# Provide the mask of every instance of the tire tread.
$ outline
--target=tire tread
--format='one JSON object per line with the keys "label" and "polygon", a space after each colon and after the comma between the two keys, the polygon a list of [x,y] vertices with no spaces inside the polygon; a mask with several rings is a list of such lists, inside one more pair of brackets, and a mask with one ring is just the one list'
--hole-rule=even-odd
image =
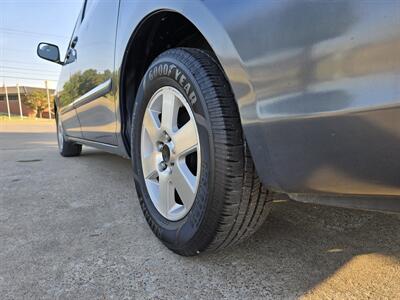
{"label": "tire tread", "polygon": [[223,209],[219,216],[216,233],[207,250],[220,250],[236,244],[251,236],[265,221],[271,208],[273,194],[262,186],[243,135],[238,109],[232,92],[222,70],[211,55],[201,49],[179,48],[166,51],[175,53],[191,70],[202,90],[208,109],[213,131],[216,166],[217,179],[216,186],[221,188],[215,195],[224,197]]}

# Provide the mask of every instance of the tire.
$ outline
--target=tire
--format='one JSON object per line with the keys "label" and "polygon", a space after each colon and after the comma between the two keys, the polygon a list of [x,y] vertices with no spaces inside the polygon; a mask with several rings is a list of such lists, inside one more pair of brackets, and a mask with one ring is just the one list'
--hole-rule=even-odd
{"label": "tire", "polygon": [[[198,49],[186,48],[176,48],[168,50],[157,57],[149,67],[140,84],[133,109],[131,139],[131,153],[136,189],[145,218],[156,236],[170,249],[180,255],[191,256],[210,250],[219,250],[234,245],[252,235],[264,222],[271,208],[272,194],[262,186],[258,177],[243,134],[238,110],[230,86],[218,64],[207,52]],[[172,179],[169,186],[160,176],[164,170],[161,166],[172,162],[166,160],[163,152],[166,144],[157,142],[154,147],[148,148],[149,141],[153,141],[150,134],[153,129],[148,129],[148,115],[152,115],[152,124],[160,125],[160,131],[166,123],[163,118],[168,119],[168,111],[162,107],[169,94],[177,90],[173,101],[180,101],[179,95],[183,96],[185,103],[179,104],[190,109],[196,125],[198,142],[196,148],[197,161],[196,178],[198,183],[194,200],[190,209],[186,209],[186,214],[172,219],[169,214],[177,207],[186,207],[186,199],[181,199],[179,190],[184,190],[181,184],[174,179],[180,176],[175,175],[176,165],[166,166]],[[186,124],[179,128],[179,113],[177,113],[177,131],[168,136],[170,141],[179,143],[170,147],[170,152],[184,147],[179,145],[180,138],[175,138]],[[157,159],[152,160],[158,169],[148,172],[148,158],[150,154],[163,160],[157,165]],[[164,197],[171,203],[172,188],[175,188],[175,203],[171,204],[173,209],[169,210],[170,204],[162,205]],[[176,158],[177,165],[183,162],[182,158]],[[150,105],[161,107],[161,113]],[[159,106],[154,99],[163,99]],[[158,179],[158,193],[153,191],[153,186],[157,187]],[[158,195],[158,202],[154,200],[153,195]],[[145,174],[154,174],[145,178]],[[166,208],[163,212],[158,207]],[[189,165],[185,156],[185,164]],[[190,116],[188,123],[193,120]]]}
{"label": "tire", "polygon": [[65,136],[62,124],[57,112],[56,118],[57,132],[57,137],[59,153],[64,157],[80,156],[82,149],[82,145],[67,140]]}

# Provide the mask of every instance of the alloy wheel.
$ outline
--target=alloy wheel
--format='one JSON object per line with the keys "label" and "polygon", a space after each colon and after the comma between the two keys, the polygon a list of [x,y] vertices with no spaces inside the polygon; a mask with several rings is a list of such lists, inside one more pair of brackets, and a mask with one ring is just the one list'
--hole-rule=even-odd
{"label": "alloy wheel", "polygon": [[185,217],[190,210],[194,202],[199,184],[201,159],[199,138],[196,124],[193,113],[186,99],[176,88],[165,86],[156,91],[151,98],[144,113],[141,134],[141,161],[143,174],[147,190],[154,205],[162,216],[171,221],[176,221]]}

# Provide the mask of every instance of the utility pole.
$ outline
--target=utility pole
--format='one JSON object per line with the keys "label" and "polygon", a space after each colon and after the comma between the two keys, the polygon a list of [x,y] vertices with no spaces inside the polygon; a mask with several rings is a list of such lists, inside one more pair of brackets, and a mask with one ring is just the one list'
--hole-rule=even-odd
{"label": "utility pole", "polygon": [[9,101],[8,94],[7,85],[4,84],[6,99],[7,106],[8,116],[10,120],[11,118],[10,110]]}
{"label": "utility pole", "polygon": [[45,80],[45,84],[47,96],[48,108],[49,119],[52,119],[51,115],[51,111],[50,98],[48,86],[48,82],[49,81]]}
{"label": "utility pole", "polygon": [[17,86],[18,99],[19,103],[20,115],[21,119],[23,119],[22,107],[20,93],[19,85],[17,82],[16,88]]}

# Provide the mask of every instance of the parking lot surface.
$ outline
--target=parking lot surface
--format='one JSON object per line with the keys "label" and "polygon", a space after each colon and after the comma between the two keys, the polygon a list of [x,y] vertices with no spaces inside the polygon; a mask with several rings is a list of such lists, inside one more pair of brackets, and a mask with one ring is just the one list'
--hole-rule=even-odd
{"label": "parking lot surface", "polygon": [[208,299],[251,299],[334,298],[338,299],[359,298],[383,299],[400,297],[400,216],[396,215],[303,204],[285,200],[275,202],[269,219],[251,239],[232,249],[190,258],[177,256],[162,245],[153,235],[142,215],[136,196],[128,160],[90,148],[84,148],[81,157],[63,158],[58,154],[54,122],[38,121],[0,121],[0,299],[36,298],[53,299],[101,299],[142,298],[163,299],[167,298]]}

